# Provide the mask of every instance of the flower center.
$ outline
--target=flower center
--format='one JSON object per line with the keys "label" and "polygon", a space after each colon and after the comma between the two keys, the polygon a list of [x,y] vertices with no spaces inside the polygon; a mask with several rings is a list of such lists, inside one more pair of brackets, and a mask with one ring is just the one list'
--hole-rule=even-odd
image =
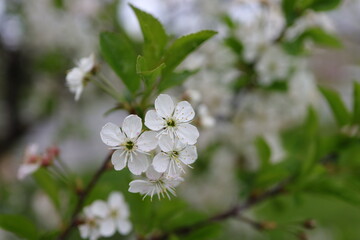
{"label": "flower center", "polygon": [[133,150],[134,146],[134,143],[131,141],[127,141],[125,144],[125,148],[130,151]]}
{"label": "flower center", "polygon": [[175,127],[176,125],[176,123],[174,119],[168,119],[166,123],[168,127]]}
{"label": "flower center", "polygon": [[172,151],[171,154],[171,158],[172,158],[176,159],[179,155],[179,152],[175,150],[176,151]]}

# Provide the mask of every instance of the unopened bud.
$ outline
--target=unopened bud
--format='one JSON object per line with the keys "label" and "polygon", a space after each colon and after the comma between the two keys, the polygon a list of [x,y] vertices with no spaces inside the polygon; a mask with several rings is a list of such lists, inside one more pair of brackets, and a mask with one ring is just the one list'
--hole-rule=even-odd
{"label": "unopened bud", "polygon": [[41,164],[43,167],[47,167],[51,165],[53,161],[53,160],[52,156],[51,156],[47,154],[45,154],[42,158]]}
{"label": "unopened bud", "polygon": [[47,148],[47,154],[53,157],[54,158],[59,156],[60,152],[59,148],[55,146]]}

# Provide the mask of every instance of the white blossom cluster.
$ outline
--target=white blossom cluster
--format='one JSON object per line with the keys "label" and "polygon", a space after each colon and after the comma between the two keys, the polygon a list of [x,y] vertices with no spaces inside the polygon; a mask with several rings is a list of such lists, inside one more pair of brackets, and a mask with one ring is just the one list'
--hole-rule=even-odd
{"label": "white blossom cluster", "polygon": [[132,225],[128,218],[130,214],[128,206],[125,201],[123,195],[119,192],[112,192],[106,202],[102,200],[98,200],[94,201],[91,205],[84,208],[84,218],[79,226],[80,234],[82,238],[86,238],[92,240],[96,240],[100,237],[108,237],[112,236],[117,232],[123,235],[127,234],[132,230]]}
{"label": "white blossom cluster", "polygon": [[170,198],[169,192],[175,196],[174,188],[183,181],[182,175],[185,171],[185,167],[189,167],[197,158],[197,151],[195,145],[199,136],[199,133],[196,127],[190,124],[195,116],[195,112],[189,102],[185,101],[181,101],[175,105],[170,96],[165,94],[160,94],[155,101],[155,110],[149,110],[145,116],[145,125],[149,130],[143,131],[143,126],[142,119],[136,115],[130,115],[125,118],[121,127],[111,123],[107,123],[102,129],[100,133],[102,141],[111,148],[115,150],[112,156],[111,161],[114,166],[115,170],[121,170],[127,166],[131,173],[135,175],[140,175],[145,172],[146,180],[135,180],[130,183],[129,191],[135,193],[139,193],[152,198],[154,194],[158,195],[158,198],[166,196]]}

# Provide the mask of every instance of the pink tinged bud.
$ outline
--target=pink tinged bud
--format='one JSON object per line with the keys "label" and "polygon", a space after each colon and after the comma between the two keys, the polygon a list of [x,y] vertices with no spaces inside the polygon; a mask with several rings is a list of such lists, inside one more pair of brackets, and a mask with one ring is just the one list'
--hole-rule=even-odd
{"label": "pink tinged bud", "polygon": [[50,154],[45,154],[42,158],[41,165],[44,167],[46,167],[52,164],[53,160],[53,156],[49,155]]}
{"label": "pink tinged bud", "polygon": [[54,157],[52,158],[58,157],[60,153],[60,149],[58,147],[55,146],[47,148],[47,153],[48,155]]}

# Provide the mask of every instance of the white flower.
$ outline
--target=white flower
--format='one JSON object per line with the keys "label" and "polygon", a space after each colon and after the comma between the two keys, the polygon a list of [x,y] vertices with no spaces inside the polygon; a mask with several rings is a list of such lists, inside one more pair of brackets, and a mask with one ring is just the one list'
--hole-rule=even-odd
{"label": "white flower", "polygon": [[275,80],[285,80],[288,76],[292,67],[292,61],[291,57],[287,54],[278,46],[273,46],[266,49],[266,50],[259,60],[256,65],[256,70],[259,76],[259,82],[264,85],[269,85]]}
{"label": "white flower", "polygon": [[84,208],[84,213],[85,217],[84,222],[83,224],[79,225],[80,236],[84,239],[97,240],[102,235],[100,231],[100,222],[101,218],[98,215],[98,208],[97,204],[101,201],[99,200],[93,203],[93,204],[89,206]]}
{"label": "white flower", "polygon": [[119,192],[112,192],[109,197],[107,203],[103,201],[97,200],[92,204],[93,208],[92,207],[93,213],[101,219],[98,220],[99,224],[99,231],[101,236],[108,237],[113,236],[117,230],[121,234],[125,235],[129,233],[132,228],[132,223],[128,220],[129,216],[129,210],[127,205],[124,200],[123,195]]}
{"label": "white flower", "polygon": [[162,151],[155,156],[153,160],[153,166],[156,171],[161,173],[166,172],[167,177],[173,177],[180,176],[181,172],[185,172],[182,165],[190,166],[188,165],[194,163],[197,158],[197,154],[196,147],[192,145],[187,145],[183,143],[176,139],[171,139],[168,135],[163,135],[159,140],[159,145]]}
{"label": "white flower", "polygon": [[166,178],[164,173],[160,173],[155,171],[151,165],[146,172],[147,180],[135,180],[129,183],[129,192],[143,194],[144,198],[149,195],[152,200],[154,194],[156,194],[159,199],[166,196],[170,199],[169,191],[172,195],[176,196],[175,189],[184,179],[180,177],[170,178]]}
{"label": "white flower", "polygon": [[70,89],[71,92],[75,94],[75,98],[76,102],[79,99],[84,87],[86,84],[89,76],[93,70],[95,66],[95,59],[93,54],[92,53],[89,57],[80,59],[77,65],[77,67],[71,69],[67,74],[66,79],[67,85]]}
{"label": "white flower", "polygon": [[199,117],[201,126],[206,127],[204,128],[209,128],[213,127],[216,123],[216,121],[214,117],[210,115],[209,110],[208,112],[208,107],[204,104],[200,104],[198,107]]}
{"label": "white flower", "polygon": [[160,94],[155,101],[155,110],[151,110],[146,113],[145,120],[145,125],[152,130],[156,131],[160,131],[159,135],[166,134],[170,135],[171,138],[177,137],[183,143],[192,145],[196,143],[199,136],[199,133],[196,127],[188,123],[195,117],[195,113],[191,105],[186,101],[181,101],[175,106],[170,96],[165,94]]}
{"label": "white flower", "polygon": [[38,170],[41,166],[42,162],[42,158],[38,153],[38,147],[36,144],[32,144],[27,147],[25,151],[25,155],[23,163],[19,167],[17,176],[19,180],[23,179],[27,176],[33,173]]}
{"label": "white flower", "polygon": [[156,133],[151,131],[146,131],[141,134],[142,126],[141,118],[135,115],[130,115],[125,118],[121,128],[112,123],[107,123],[102,129],[100,133],[102,141],[112,149],[116,149],[112,156],[111,160],[114,166],[115,170],[122,170],[127,164],[129,169],[133,174],[138,175],[147,170],[149,163],[146,154],[157,147]]}

